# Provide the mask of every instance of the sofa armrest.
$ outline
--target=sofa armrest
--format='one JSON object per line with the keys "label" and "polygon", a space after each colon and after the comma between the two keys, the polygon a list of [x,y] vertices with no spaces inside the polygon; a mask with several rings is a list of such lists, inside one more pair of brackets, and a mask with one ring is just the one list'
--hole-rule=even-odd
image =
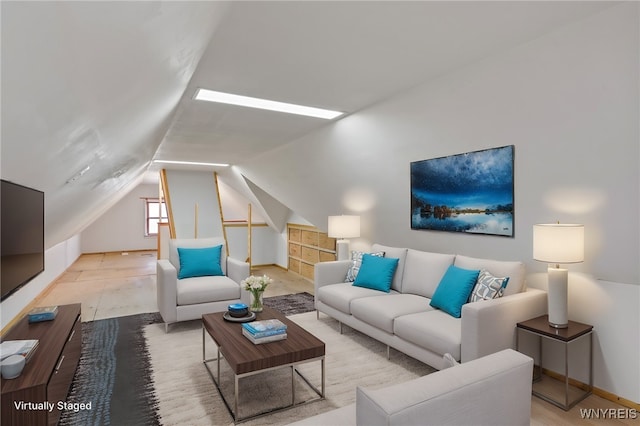
{"label": "sofa armrest", "polygon": [[325,285],[341,283],[345,283],[347,274],[352,262],[348,260],[344,260],[342,261],[329,261],[316,263],[314,269],[314,285],[316,293],[319,288]]}
{"label": "sofa armrest", "polygon": [[169,324],[177,321],[177,271],[173,265],[166,259],[161,259],[157,261],[157,302],[159,311],[165,323]]}
{"label": "sofa armrest", "polygon": [[314,267],[314,305],[317,310],[318,291],[321,286],[346,282],[347,273],[352,263],[350,260],[343,260],[341,261],[329,261],[316,263]]}
{"label": "sofa armrest", "polygon": [[[249,263],[245,262],[229,257],[227,257],[227,276],[239,285],[240,285],[241,281],[249,277],[250,275],[250,267]],[[250,293],[243,288],[242,287],[240,291],[241,295],[240,299],[249,306],[251,302],[250,297]]]}
{"label": "sofa armrest", "polygon": [[465,304],[462,309],[461,355],[462,363],[508,348],[515,348],[516,323],[547,314],[547,293],[537,289],[527,289],[526,291],[496,299]]}
{"label": "sofa armrest", "polygon": [[407,382],[375,390],[370,390],[358,387],[356,391],[356,417],[358,425],[449,425],[458,424],[529,425],[530,420],[533,359],[515,351],[507,349],[464,364],[436,372]]}

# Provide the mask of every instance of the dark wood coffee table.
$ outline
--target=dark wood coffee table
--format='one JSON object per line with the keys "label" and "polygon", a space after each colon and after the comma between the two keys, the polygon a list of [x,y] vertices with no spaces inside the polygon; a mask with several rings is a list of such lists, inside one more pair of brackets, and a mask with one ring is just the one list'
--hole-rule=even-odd
{"label": "dark wood coffee table", "polygon": [[[325,393],[325,344],[300,326],[288,319],[278,311],[265,307],[263,312],[257,314],[256,320],[278,319],[287,325],[287,338],[279,341],[255,345],[242,335],[242,327],[240,323],[229,322],[223,319],[223,313],[204,314],[202,318],[203,328],[203,362],[234,421],[239,422],[311,402],[324,399]],[[242,418],[238,417],[239,380],[243,377],[261,373],[280,368],[291,368],[292,401],[290,405],[280,407]],[[234,373],[234,394],[233,409],[226,399],[220,387],[220,359],[225,359]],[[301,364],[320,360],[321,366],[321,387],[319,391],[296,367]],[[298,374],[313,391],[317,394],[318,398],[296,403],[295,394],[294,374]],[[217,358],[206,359],[205,351],[207,334],[212,338],[217,347]],[[208,364],[215,361],[217,365],[217,370],[215,376]]]}

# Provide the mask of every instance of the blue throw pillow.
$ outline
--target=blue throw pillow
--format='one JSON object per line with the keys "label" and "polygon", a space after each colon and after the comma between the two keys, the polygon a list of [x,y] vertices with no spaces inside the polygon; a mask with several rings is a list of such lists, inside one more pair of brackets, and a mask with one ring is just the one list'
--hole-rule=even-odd
{"label": "blue throw pillow", "polygon": [[393,258],[378,257],[370,254],[364,254],[362,257],[362,262],[358,273],[353,284],[355,286],[363,287],[386,292],[390,291],[393,277],[398,264],[399,259]]}
{"label": "blue throw pillow", "polygon": [[464,269],[451,265],[442,278],[436,290],[430,303],[431,306],[442,310],[457,318],[461,318],[461,312],[462,306],[466,303],[479,275],[480,270],[470,270]]}
{"label": "blue throw pillow", "polygon": [[222,245],[204,248],[177,248],[180,262],[180,269],[178,275],[178,279],[205,276],[220,276],[224,275],[221,268],[221,255]]}

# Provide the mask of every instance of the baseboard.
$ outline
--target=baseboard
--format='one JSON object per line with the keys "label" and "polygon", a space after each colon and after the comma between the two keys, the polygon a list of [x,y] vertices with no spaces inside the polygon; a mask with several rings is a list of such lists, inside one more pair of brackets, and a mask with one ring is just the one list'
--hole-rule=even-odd
{"label": "baseboard", "polygon": [[285,271],[288,271],[288,269],[278,264],[273,263],[271,264],[255,264],[251,265],[251,269],[255,269],[267,267],[277,267]]}
{"label": "baseboard", "polygon": [[[594,386],[592,390],[593,394],[626,407],[640,411],[640,404],[618,396],[612,393],[596,387]],[[561,374],[548,369],[543,368],[541,373],[560,381],[565,381],[565,376]],[[589,385],[585,383],[569,377],[569,384],[584,390],[588,390]]]}
{"label": "baseboard", "polygon": [[124,253],[128,254],[131,253],[153,252],[157,252],[157,251],[156,247],[152,249],[142,249],[124,250],[110,251],[88,252],[83,252],[82,255],[96,255],[100,254],[107,255],[125,255]]}

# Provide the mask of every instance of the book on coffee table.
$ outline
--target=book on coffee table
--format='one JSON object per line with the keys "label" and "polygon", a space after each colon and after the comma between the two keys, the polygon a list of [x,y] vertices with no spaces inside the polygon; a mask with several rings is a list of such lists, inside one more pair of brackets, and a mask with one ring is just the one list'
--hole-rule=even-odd
{"label": "book on coffee table", "polygon": [[286,339],[287,337],[286,331],[281,332],[277,334],[274,334],[261,337],[256,337],[250,332],[243,328],[242,332],[245,337],[255,344],[261,344],[278,341]]}
{"label": "book on coffee table", "polygon": [[250,333],[254,337],[262,337],[279,334],[286,333],[287,327],[284,323],[277,319],[269,319],[267,320],[255,321],[242,324],[243,329]]}

